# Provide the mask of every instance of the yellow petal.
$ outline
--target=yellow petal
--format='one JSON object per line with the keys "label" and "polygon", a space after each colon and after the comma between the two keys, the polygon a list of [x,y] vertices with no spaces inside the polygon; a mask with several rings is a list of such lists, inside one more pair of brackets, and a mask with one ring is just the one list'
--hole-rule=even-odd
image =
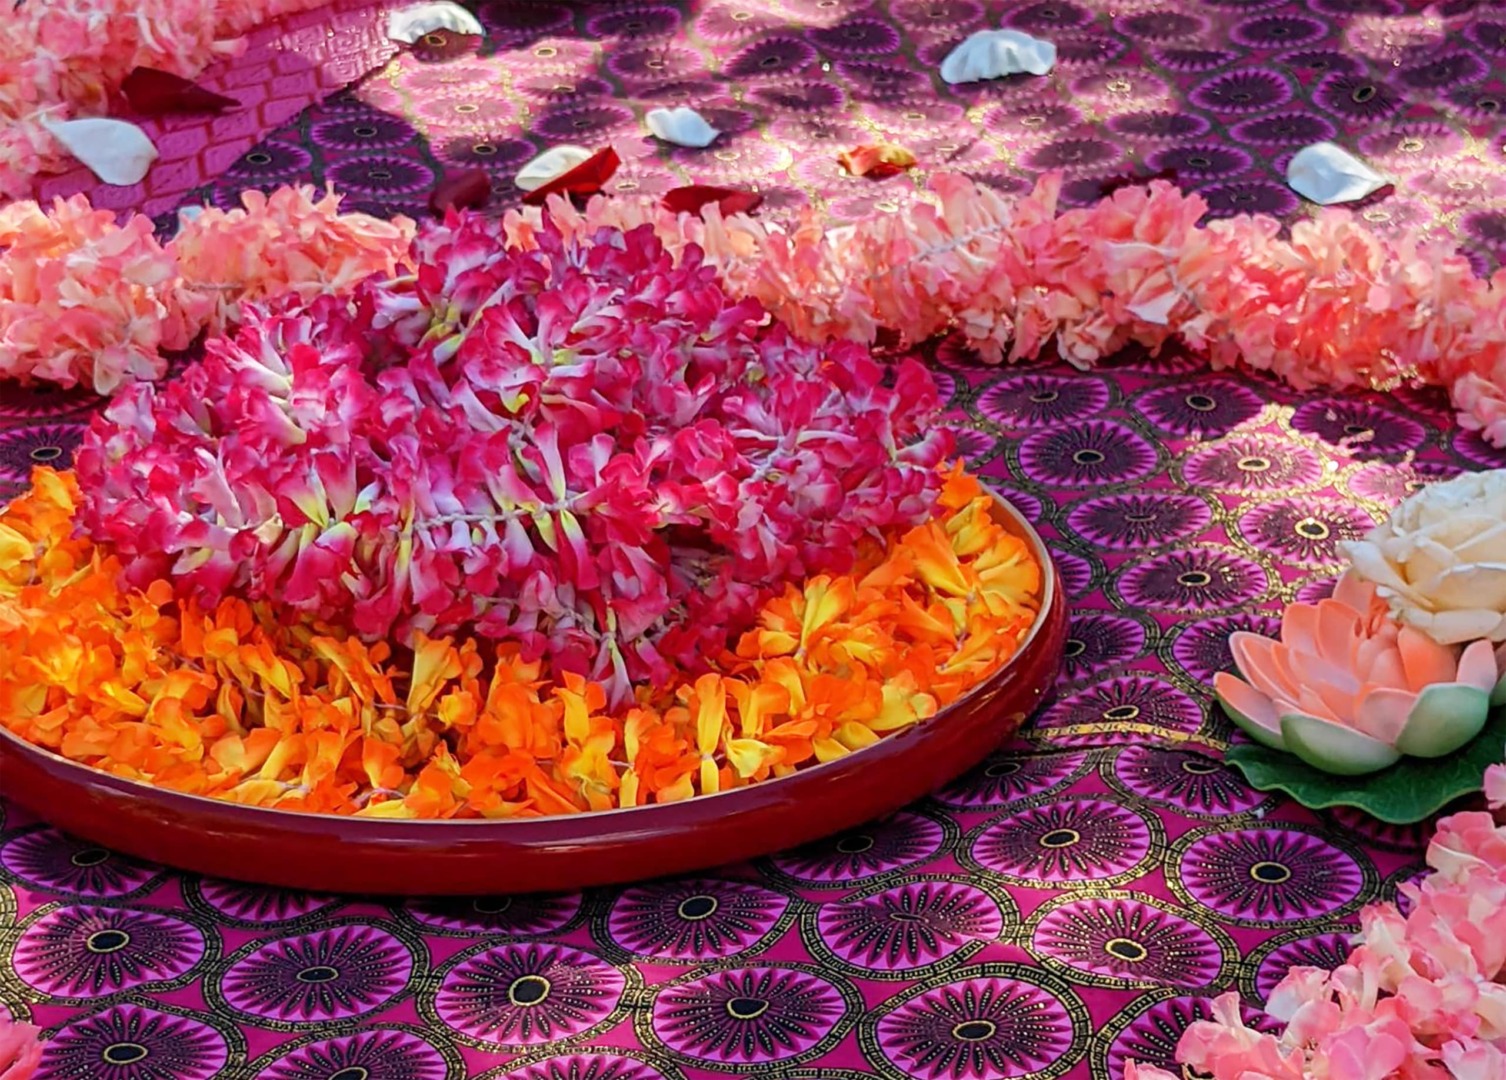
{"label": "yellow petal", "polygon": [[726,747],[727,760],[740,778],[749,779],[767,767],[772,767],[780,758],[781,752],[776,748],[752,738],[730,739]]}
{"label": "yellow petal", "polygon": [[739,716],[739,731],[744,739],[754,739],[782,719],[789,706],[789,693],[783,687],[768,683],[759,683],[751,686],[745,682],[729,680],[727,685],[736,702]]}
{"label": "yellow petal", "polygon": [[405,804],[402,800],[390,799],[382,802],[370,804],[356,812],[355,816],[368,818],[410,820],[418,818],[416,812]]}
{"label": "yellow petal", "polygon": [[853,600],[854,586],[850,578],[840,578],[835,581],[826,575],[821,575],[807,583],[805,589],[801,636],[802,645],[808,645],[816,631],[838,619],[850,609]]}
{"label": "yellow petal", "polygon": [[672,784],[660,789],[656,800],[660,803],[665,803],[685,801],[693,797],[695,793],[692,778],[693,774],[688,773]]}
{"label": "yellow petal", "polygon": [[35,547],[26,537],[10,526],[0,524],[0,574],[18,568],[24,563],[29,563],[35,555]]}
{"label": "yellow petal", "polygon": [[413,670],[407,701],[407,710],[410,715],[417,716],[425,712],[442,690],[445,682],[460,675],[463,669],[459,657],[450,641],[442,639],[430,639],[421,635],[415,646]]}
{"label": "yellow petal", "polygon": [[849,749],[836,740],[831,738],[813,739],[813,744],[817,760],[824,763],[838,759],[845,756],[849,753]]}
{"label": "yellow petal", "polygon": [[695,694],[697,702],[696,720],[697,748],[703,756],[713,754],[720,743],[726,718],[726,694],[721,677],[715,674],[707,674],[698,678],[695,684]]}
{"label": "yellow petal", "polygon": [[243,782],[230,789],[223,797],[228,800],[246,805],[266,807],[275,805],[288,790],[286,784],[274,780],[258,779]]}
{"label": "yellow petal", "polygon": [[871,728],[866,725],[855,722],[848,722],[839,726],[834,733],[835,739],[849,750],[856,751],[879,742],[880,738]]}

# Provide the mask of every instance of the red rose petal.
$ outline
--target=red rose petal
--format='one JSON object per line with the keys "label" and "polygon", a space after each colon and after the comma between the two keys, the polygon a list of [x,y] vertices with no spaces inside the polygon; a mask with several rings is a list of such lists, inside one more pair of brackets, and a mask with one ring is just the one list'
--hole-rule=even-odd
{"label": "red rose petal", "polygon": [[217,113],[241,105],[237,100],[204,89],[192,82],[177,75],[146,67],[135,67],[121,85],[121,92],[133,110],[140,114],[149,116],[186,113]]}
{"label": "red rose petal", "polygon": [[447,173],[436,188],[430,199],[430,208],[441,216],[452,208],[459,210],[480,208],[488,202],[492,193],[492,182],[487,172],[480,168],[471,168],[460,171]]}
{"label": "red rose petal", "polygon": [[678,214],[682,213],[699,214],[706,205],[716,204],[724,218],[738,213],[751,214],[763,202],[763,196],[755,192],[704,185],[690,185],[669,190],[663,197],[662,204],[666,210]]}
{"label": "red rose petal", "polygon": [[524,195],[524,203],[530,205],[542,205],[550,195],[559,194],[586,197],[599,193],[620,165],[620,159],[613,147],[608,146],[577,166],[546,184]]}

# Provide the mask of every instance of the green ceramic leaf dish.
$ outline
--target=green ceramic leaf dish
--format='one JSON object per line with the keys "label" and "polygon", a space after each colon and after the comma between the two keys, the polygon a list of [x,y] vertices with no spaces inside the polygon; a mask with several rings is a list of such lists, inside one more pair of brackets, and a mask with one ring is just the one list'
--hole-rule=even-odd
{"label": "green ceramic leaf dish", "polygon": [[1382,771],[1362,776],[1338,776],[1310,767],[1291,754],[1252,743],[1233,746],[1226,753],[1226,762],[1240,771],[1255,790],[1283,792],[1307,808],[1324,809],[1343,806],[1357,808],[1388,824],[1403,825],[1422,821],[1459,798],[1480,791],[1485,768],[1506,758],[1506,710],[1496,709],[1479,735],[1456,753],[1433,759],[1406,757]]}

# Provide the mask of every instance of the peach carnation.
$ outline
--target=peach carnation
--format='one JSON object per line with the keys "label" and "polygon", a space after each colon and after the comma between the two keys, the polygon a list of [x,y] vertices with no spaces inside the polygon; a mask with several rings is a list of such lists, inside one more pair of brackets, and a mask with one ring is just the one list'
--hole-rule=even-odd
{"label": "peach carnation", "polygon": [[185,348],[197,331],[198,321],[192,305],[182,308],[174,294],[176,278],[173,260],[154,239],[150,220],[138,216],[119,227],[110,211],[93,210],[83,196],[57,201],[49,214],[34,202],[15,203],[0,210],[0,377],[33,378],[71,386],[81,382],[104,394],[127,380],[158,378],[167,367],[158,350]]}

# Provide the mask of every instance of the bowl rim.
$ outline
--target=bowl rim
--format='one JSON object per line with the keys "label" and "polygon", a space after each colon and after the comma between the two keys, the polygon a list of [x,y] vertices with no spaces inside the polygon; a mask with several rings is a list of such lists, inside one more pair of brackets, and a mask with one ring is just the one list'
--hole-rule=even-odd
{"label": "bowl rim", "polygon": [[[251,805],[157,786],[143,780],[116,775],[67,758],[46,747],[29,742],[0,724],[0,741],[9,744],[10,752],[41,758],[56,768],[78,773],[87,783],[113,788],[116,794],[129,795],[139,791],[143,801],[184,810],[229,815],[251,821],[266,819],[266,828],[273,829],[320,823],[349,823],[357,828],[381,829],[386,837],[428,829],[534,827],[551,823],[619,820],[626,815],[644,815],[690,804],[714,809],[719,798],[745,796],[751,787],[734,788],[671,803],[652,803],[594,811],[521,818],[364,818],[354,815],[319,814]],[[1039,635],[1049,619],[1061,584],[1046,543],[1021,511],[994,488],[983,483],[983,491],[993,499],[995,508],[1009,519],[1006,525],[1029,545],[1040,566],[1042,579],[1037,614],[1009,660],[974,688],[924,720],[849,755],[798,770],[797,775],[807,778],[841,770],[869,750],[906,738],[946,720],[969,697],[1009,670]],[[769,779],[755,787],[764,788],[788,778]]]}

